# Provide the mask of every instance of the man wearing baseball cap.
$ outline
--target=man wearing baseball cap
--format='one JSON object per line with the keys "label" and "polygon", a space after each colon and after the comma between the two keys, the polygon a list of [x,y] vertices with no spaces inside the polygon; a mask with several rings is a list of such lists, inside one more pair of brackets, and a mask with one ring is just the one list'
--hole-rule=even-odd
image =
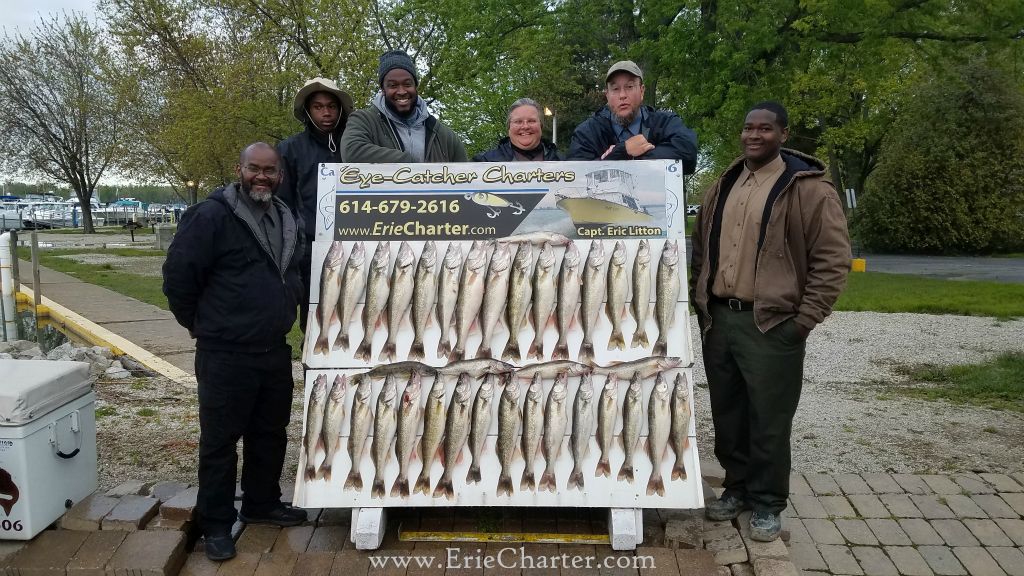
{"label": "man wearing baseball cap", "polygon": [[381,54],[378,70],[378,80],[381,90],[374,97],[370,106],[353,113],[340,145],[343,162],[366,163],[465,162],[467,157],[464,145],[454,132],[431,114],[422,98],[417,93],[418,75],[414,62],[404,51],[395,50]]}
{"label": "man wearing baseball cap", "polygon": [[339,88],[335,82],[325,78],[318,77],[309,80],[298,90],[293,101],[293,115],[305,126],[302,132],[280,142],[277,147],[283,169],[283,179],[279,189],[279,195],[302,223],[306,244],[305,256],[300,268],[304,293],[300,300],[300,326],[304,331],[308,313],[311,261],[311,244],[314,238],[317,206],[318,167],[320,163],[341,163],[340,139],[354,105],[351,96]]}
{"label": "man wearing baseball cap", "polygon": [[643,72],[634,61],[625,60],[614,63],[606,74],[606,94],[607,105],[577,127],[573,135],[568,156],[568,160],[597,160],[674,159],[682,161],[686,174],[695,172],[697,152],[696,134],[671,110],[659,110],[643,104],[644,93]]}

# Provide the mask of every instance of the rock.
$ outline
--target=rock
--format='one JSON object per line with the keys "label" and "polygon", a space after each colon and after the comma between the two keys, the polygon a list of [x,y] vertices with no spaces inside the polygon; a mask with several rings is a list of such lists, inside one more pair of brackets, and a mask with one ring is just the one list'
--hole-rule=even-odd
{"label": "rock", "polygon": [[11,342],[14,348],[20,352],[31,348],[36,347],[36,343],[30,341],[24,340],[16,340]]}
{"label": "rock", "polygon": [[0,354],[5,354],[10,352],[15,349],[15,348],[12,342],[0,341]]}
{"label": "rock", "polygon": [[112,366],[103,373],[105,378],[117,380],[130,378],[132,373],[122,368]]}
{"label": "rock", "polygon": [[41,350],[38,346],[33,345],[33,347],[21,349],[17,357],[17,358],[22,359],[32,359],[43,358],[44,356]]}
{"label": "rock", "polygon": [[90,349],[92,353],[100,357],[104,358],[108,360],[112,360],[113,356],[112,352],[107,348],[99,346],[94,346]]}
{"label": "rock", "polygon": [[0,353],[0,359],[14,359],[14,358],[11,354],[7,353]]}
{"label": "rock", "polygon": [[69,360],[74,350],[73,346],[69,341],[54,348],[48,352],[46,356],[48,360]]}

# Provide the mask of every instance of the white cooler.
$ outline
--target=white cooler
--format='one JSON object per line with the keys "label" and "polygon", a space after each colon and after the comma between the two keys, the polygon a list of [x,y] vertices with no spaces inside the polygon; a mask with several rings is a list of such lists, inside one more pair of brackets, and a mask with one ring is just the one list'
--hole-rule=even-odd
{"label": "white cooler", "polygon": [[96,427],[94,410],[95,398],[89,379],[89,365],[80,361],[0,360],[0,539],[29,540],[56,520],[70,507],[97,489]]}

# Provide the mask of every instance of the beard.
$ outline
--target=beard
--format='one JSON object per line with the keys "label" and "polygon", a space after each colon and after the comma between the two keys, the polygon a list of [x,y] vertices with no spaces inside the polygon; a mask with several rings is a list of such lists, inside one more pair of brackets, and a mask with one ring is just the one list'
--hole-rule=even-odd
{"label": "beard", "polygon": [[271,202],[273,195],[273,189],[262,189],[258,190],[253,188],[250,184],[243,182],[241,186],[243,193],[247,194],[252,200],[258,204],[265,205],[269,204]]}
{"label": "beard", "polygon": [[626,127],[630,125],[636,118],[639,111],[635,110],[624,116],[621,116],[614,112],[613,111],[612,115],[616,122],[619,126]]}

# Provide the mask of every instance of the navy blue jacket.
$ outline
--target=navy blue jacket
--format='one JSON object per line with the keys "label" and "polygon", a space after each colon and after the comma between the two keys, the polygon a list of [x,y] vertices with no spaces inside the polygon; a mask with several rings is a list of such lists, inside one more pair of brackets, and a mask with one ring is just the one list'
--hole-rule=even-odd
{"label": "navy blue jacket", "polygon": [[619,143],[613,123],[612,115],[608,108],[604,107],[578,126],[573,135],[567,160],[600,160],[602,155],[611,145],[615,147],[605,160],[656,159],[681,160],[686,174],[695,173],[697,154],[697,138],[695,132],[687,127],[677,114],[669,110],[657,110],[649,106],[643,106],[647,116],[641,130],[648,141],[656,148],[639,157],[631,157],[626,152],[625,143]]}
{"label": "navy blue jacket", "polygon": [[333,138],[334,152],[330,148],[330,142],[327,135],[321,133],[307,122],[304,131],[280,142],[277,147],[284,167],[284,178],[279,188],[278,194],[291,209],[294,214],[302,218],[306,238],[311,241],[315,236],[320,163],[341,163],[340,140],[345,127],[344,118],[329,138]]}
{"label": "navy blue jacket", "polygon": [[[493,148],[475,155],[471,160],[475,162],[508,162],[517,160],[511,141],[509,137],[504,137],[499,142],[497,146]],[[540,145],[543,147],[543,160],[548,161],[556,161],[563,160],[557,149],[549,140],[542,140]]]}
{"label": "navy blue jacket", "polygon": [[281,268],[275,262],[265,239],[257,232],[258,226],[241,203],[237,183],[214,192],[208,199],[189,208],[182,217],[163,266],[163,290],[175,319],[197,339],[196,348],[254,353],[267,351],[282,345],[296,318],[296,307],[302,295],[299,270],[305,248],[301,233],[289,209],[280,198],[274,197],[274,205],[281,215],[283,235]]}

